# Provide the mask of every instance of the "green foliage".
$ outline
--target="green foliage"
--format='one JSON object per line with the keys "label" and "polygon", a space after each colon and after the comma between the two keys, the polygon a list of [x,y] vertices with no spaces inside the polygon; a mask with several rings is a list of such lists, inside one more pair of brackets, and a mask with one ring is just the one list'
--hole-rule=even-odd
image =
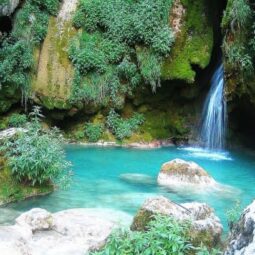
{"label": "green foliage", "polygon": [[68,176],[68,171],[70,164],[65,158],[65,154],[62,147],[63,139],[58,130],[56,129],[45,130],[41,129],[38,119],[40,117],[40,113],[35,112],[31,115],[32,121],[27,127],[27,131],[19,133],[17,137],[7,140],[1,148],[5,153],[7,160],[7,165],[11,170],[14,178],[19,182],[28,184],[33,186],[51,183],[57,184],[59,182],[65,181]]}
{"label": "green foliage", "polygon": [[103,131],[104,128],[102,124],[98,123],[87,123],[85,126],[85,134],[89,142],[96,142],[102,137]]}
{"label": "green foliage", "polygon": [[236,201],[234,206],[227,211],[226,214],[228,222],[228,223],[231,229],[236,223],[237,223],[240,218],[242,210],[240,201]]}
{"label": "green foliage", "polygon": [[230,24],[232,30],[236,29],[245,28],[247,24],[248,24],[252,16],[252,11],[249,5],[249,4],[248,0],[228,0],[228,6],[224,14],[224,16],[222,22],[222,26],[227,28]]}
{"label": "green foliage", "polygon": [[11,127],[20,127],[25,125],[27,121],[27,116],[24,114],[12,114],[9,119],[8,121],[8,125]]}
{"label": "green foliage", "polygon": [[22,7],[17,13],[15,17],[13,29],[10,35],[3,37],[0,41],[0,85],[13,86],[22,90],[23,96],[27,100],[30,84],[30,75],[33,65],[33,50],[45,37],[47,32],[49,15],[55,15],[59,5],[59,0],[26,0]]}
{"label": "green foliage", "polygon": [[[155,90],[160,76],[160,63],[162,59],[169,54],[174,38],[173,33],[169,27],[168,20],[169,11],[172,4],[172,0],[152,0],[138,1],[108,0],[104,1],[96,0],[81,0],[79,7],[74,18],[74,25],[78,28],[83,28],[83,32],[71,44],[69,51],[70,58],[75,68],[75,75],[71,100],[82,101],[88,103],[92,102],[103,105],[108,102],[112,102],[114,106],[121,106],[124,96],[131,93],[141,82],[142,78]],[[138,44],[147,48],[150,53],[142,57],[143,59],[139,61],[134,47]],[[95,80],[94,74],[98,76],[99,86],[92,81]]]}
{"label": "green foliage", "polygon": [[144,122],[144,118],[142,114],[135,113],[132,117],[128,119],[124,119],[120,117],[120,115],[113,110],[111,110],[107,118],[107,125],[116,137],[117,139],[122,140],[129,137],[133,134],[133,132],[137,130],[142,123]]}
{"label": "green foliage", "polygon": [[80,140],[84,138],[85,136],[85,135],[84,131],[80,130],[78,131],[76,131],[74,135],[74,136],[76,140]]}
{"label": "green foliage", "polygon": [[156,88],[160,86],[160,77],[161,73],[160,66],[160,62],[158,58],[154,53],[150,51],[145,48],[146,49],[138,49],[137,52],[138,62],[140,67],[141,73],[141,74],[146,82],[151,85],[152,91],[155,92],[156,92]]}
{"label": "green foliage", "polygon": [[31,48],[28,42],[24,40],[7,39],[2,42],[2,46],[0,48],[0,84],[10,84],[16,88],[23,88],[28,86],[29,82],[29,76],[28,71],[32,68],[33,64],[33,57]]}
{"label": "green foliage", "polygon": [[156,216],[155,219],[150,222],[148,231],[144,232],[135,232],[125,231],[117,232],[111,236],[109,240],[103,250],[92,254],[97,255],[136,255],[134,254],[147,255],[159,254],[166,255],[181,255],[188,254],[188,252],[192,250],[192,246],[190,243],[190,239],[188,235],[189,225],[188,223],[183,223],[181,224],[175,220],[165,216]]}
{"label": "green foliage", "polygon": [[202,245],[202,246],[197,249],[196,255],[222,255],[223,253],[218,249],[213,248],[210,252],[208,249],[208,248]]}
{"label": "green foliage", "polygon": [[161,74],[162,79],[167,80],[173,79],[184,80],[190,83],[194,82],[196,73],[193,69],[193,65],[197,65],[203,69],[209,64],[213,47],[213,26],[211,22],[210,16],[211,8],[209,11],[208,4],[209,2],[206,0],[198,0],[194,2],[193,0],[180,0],[186,11],[183,17],[183,21],[181,29],[176,39],[175,45],[171,53],[171,56],[165,59],[162,64],[161,70],[162,76]]}
{"label": "green foliage", "polygon": [[235,70],[239,70],[243,77],[249,77],[253,71],[254,67],[255,54],[254,41],[254,16],[255,14],[253,10],[251,5],[248,0],[229,0],[224,15],[222,22],[222,27],[226,34],[223,45],[225,56],[226,62]]}

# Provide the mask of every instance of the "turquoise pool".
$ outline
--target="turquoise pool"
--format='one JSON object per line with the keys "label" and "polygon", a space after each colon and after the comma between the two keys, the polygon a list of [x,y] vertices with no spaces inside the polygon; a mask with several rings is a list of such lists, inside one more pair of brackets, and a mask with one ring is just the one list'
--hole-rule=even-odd
{"label": "turquoise pool", "polygon": [[[255,197],[255,156],[252,152],[238,151],[232,151],[228,153],[207,153],[202,150],[189,148],[177,148],[173,147],[167,148],[148,150],[144,150],[121,148],[107,148],[89,147],[74,145],[66,147],[67,158],[72,162],[74,174],[73,181],[71,187],[66,190],[60,190],[48,196],[29,200],[10,205],[8,207],[0,209],[0,224],[5,224],[10,222],[22,212],[30,209],[34,207],[41,207],[53,212],[70,208],[93,208],[91,207],[117,209],[133,215],[147,197],[159,195],[163,195],[177,202],[183,202],[198,201],[205,202],[212,206],[226,227],[226,211],[234,205],[236,200],[240,200],[243,206],[248,205]],[[196,162],[206,169],[218,182],[234,187],[225,191],[217,192],[212,191],[208,192],[188,192],[182,191],[180,192],[166,189],[157,185],[156,180],[161,164],[175,158],[181,158],[185,160],[192,160]]]}

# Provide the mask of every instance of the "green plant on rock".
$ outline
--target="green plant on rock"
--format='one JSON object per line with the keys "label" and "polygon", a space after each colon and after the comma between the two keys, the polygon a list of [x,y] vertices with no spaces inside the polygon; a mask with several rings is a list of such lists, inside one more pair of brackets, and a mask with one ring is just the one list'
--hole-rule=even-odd
{"label": "green plant on rock", "polygon": [[231,230],[236,223],[237,225],[237,223],[240,218],[242,211],[241,204],[239,200],[238,199],[235,203],[235,205],[226,212],[227,220],[228,220],[228,224],[230,228]]}
{"label": "green plant on rock", "polygon": [[222,22],[222,27],[225,32],[225,36],[223,44],[223,48],[224,50],[226,63],[230,66],[234,68],[234,70],[239,70],[243,77],[246,78],[250,76],[254,68],[255,50],[254,46],[252,48],[254,37],[254,17],[255,13],[250,2],[247,0],[229,0],[224,15]]}
{"label": "green plant on rock", "polygon": [[19,114],[15,113],[17,114],[12,114],[8,120],[8,125],[11,127],[20,127],[24,126],[27,122],[27,116],[24,114]]}
{"label": "green plant on rock", "polygon": [[212,250],[208,250],[208,248],[206,246],[202,245],[200,246],[202,247],[198,247],[197,250],[196,255],[222,255],[223,253],[218,249],[213,248]]}
{"label": "green plant on rock", "polygon": [[121,118],[119,114],[117,113],[112,109],[109,113],[109,114],[107,118],[107,125],[108,127],[116,137],[117,139],[122,140],[129,137],[133,134],[133,132],[137,130],[142,123],[144,122],[144,118],[142,114],[135,113],[132,117],[127,119]]}
{"label": "green plant on rock", "polygon": [[113,234],[108,241],[106,245],[102,250],[91,254],[96,255],[136,255],[134,254],[147,255],[159,254],[170,255],[181,255],[188,254],[193,248],[190,242],[190,238],[188,234],[189,227],[189,223],[181,223],[171,218],[166,216],[162,216],[158,215],[149,224],[148,231],[143,232],[120,231]]}
{"label": "green plant on rock", "polygon": [[102,124],[98,123],[87,123],[85,126],[85,134],[89,142],[96,142],[102,137],[103,131],[104,128]]}
{"label": "green plant on rock", "polygon": [[63,138],[57,129],[49,129],[45,130],[41,128],[37,115],[38,114],[32,114],[32,122],[27,126],[27,130],[18,134],[14,137],[5,141],[4,145],[1,147],[1,151],[4,152],[7,159],[7,165],[11,170],[13,177],[19,182],[33,186],[38,185],[43,185],[51,183],[54,184],[63,184],[68,180],[70,164],[65,158],[65,154],[62,147],[63,143]]}

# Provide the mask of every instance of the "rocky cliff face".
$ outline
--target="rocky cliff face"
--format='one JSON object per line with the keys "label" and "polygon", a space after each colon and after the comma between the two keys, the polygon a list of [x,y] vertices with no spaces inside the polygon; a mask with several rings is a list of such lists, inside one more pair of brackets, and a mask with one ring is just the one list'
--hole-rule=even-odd
{"label": "rocky cliff face", "polygon": [[[139,88],[135,90],[132,96],[127,93],[123,95],[122,91],[126,89],[125,79],[121,80],[123,88],[118,96],[118,108],[124,115],[129,116],[131,111],[142,111],[148,120],[145,129],[151,130],[160,129],[159,135],[150,133],[150,139],[157,138],[166,138],[166,132],[170,136],[186,136],[187,132],[197,122],[197,114],[200,114],[200,106],[204,88],[201,84],[201,75],[203,77],[203,71],[209,65],[217,38],[219,29],[215,29],[215,18],[211,10],[222,8],[219,3],[212,6],[207,0],[174,0],[168,11],[168,23],[176,38],[169,55],[165,57],[159,67],[161,88],[154,94],[150,92],[150,86],[143,80]],[[89,102],[77,101],[72,97],[74,81],[77,77],[74,65],[70,60],[69,51],[70,45],[74,38],[83,33],[84,29],[75,29],[73,25],[74,14],[81,8],[78,0],[67,1],[63,0],[56,15],[49,17],[47,33],[43,41],[33,50],[34,60],[34,66],[30,72],[31,89],[30,94],[31,103],[36,103],[51,111],[53,117],[59,119],[74,115],[78,112],[91,119],[100,114],[104,116],[108,110],[113,104],[106,100],[101,100],[102,102],[99,106]],[[14,90],[12,86],[3,84],[0,99],[0,114],[8,111],[12,105],[20,101],[21,94]],[[14,12],[13,17],[17,16],[15,10],[19,4],[19,0],[7,1],[0,3],[0,15],[9,15]],[[241,88],[235,89],[237,84],[233,80],[233,69],[228,68],[226,63],[229,98],[235,98]],[[141,63],[142,53],[139,47],[134,47],[136,52],[132,53],[132,60],[139,69],[144,63],[144,59]],[[91,75],[86,78],[89,82],[98,79],[97,84],[107,81],[109,77],[105,75],[102,80]],[[205,71],[204,76],[207,76],[205,84],[209,82],[209,73]],[[231,38],[230,33],[225,30],[225,38]],[[252,86],[247,86],[249,94],[253,93]],[[86,92],[92,96],[94,92],[91,88]],[[23,10],[25,1],[20,4],[19,9]],[[155,123],[155,116],[159,116],[159,122]],[[112,64],[109,64],[108,69],[112,69]],[[102,89],[101,94],[106,93]]]}

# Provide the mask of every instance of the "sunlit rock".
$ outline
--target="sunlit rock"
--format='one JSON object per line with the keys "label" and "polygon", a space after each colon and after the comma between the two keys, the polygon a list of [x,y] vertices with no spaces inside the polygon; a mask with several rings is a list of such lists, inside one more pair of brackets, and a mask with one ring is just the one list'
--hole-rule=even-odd
{"label": "sunlit rock", "polygon": [[208,204],[194,202],[192,203],[188,203],[178,204],[169,200],[162,196],[160,197],[150,198],[146,200],[134,218],[134,220],[131,226],[131,229],[140,231],[146,229],[149,222],[153,219],[153,215],[160,214],[168,216],[173,218],[181,222],[187,221],[191,223],[190,236],[194,245],[200,245],[201,242],[210,247],[213,247],[219,243],[220,241],[223,228],[221,223],[218,217],[214,214],[214,210],[207,205]]}
{"label": "sunlit rock", "polygon": [[127,216],[123,213],[114,212],[89,209],[72,209],[52,214],[43,209],[37,208],[25,213],[16,219],[16,223],[14,226],[0,227],[0,247],[1,255],[58,255],[71,255],[69,254],[82,255],[87,254],[91,251],[101,248],[105,243],[112,231],[116,227],[123,226],[124,218]]}
{"label": "sunlit rock", "polygon": [[253,203],[248,206],[243,212],[239,221],[232,229],[229,238],[228,246],[224,254],[227,255],[250,255],[255,254],[255,201],[253,201]]}
{"label": "sunlit rock", "polygon": [[184,186],[182,185],[189,186],[193,186],[195,185],[196,187],[203,186],[205,187],[216,186],[216,182],[204,169],[194,162],[190,162],[179,159],[175,159],[162,165],[157,181],[158,181],[158,184],[169,187]]}

